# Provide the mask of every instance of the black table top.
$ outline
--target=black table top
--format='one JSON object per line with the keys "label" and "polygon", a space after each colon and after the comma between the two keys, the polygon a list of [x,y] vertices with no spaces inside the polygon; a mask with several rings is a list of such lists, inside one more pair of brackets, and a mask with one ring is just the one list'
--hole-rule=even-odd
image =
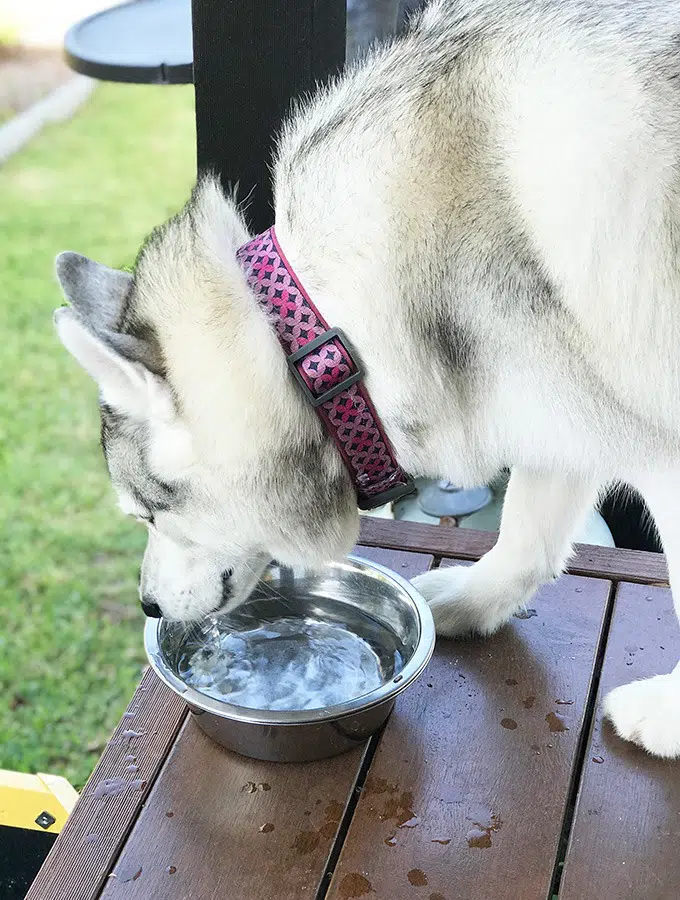
{"label": "black table top", "polygon": [[190,0],[132,0],[83,19],[68,31],[64,44],[66,60],[70,67],[78,72],[101,80],[138,83],[171,84],[192,83],[193,56]]}

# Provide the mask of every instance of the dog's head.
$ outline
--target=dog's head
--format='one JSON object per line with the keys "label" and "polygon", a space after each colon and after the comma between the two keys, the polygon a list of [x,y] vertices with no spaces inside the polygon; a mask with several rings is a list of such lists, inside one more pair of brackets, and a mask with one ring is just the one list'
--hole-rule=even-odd
{"label": "dog's head", "polygon": [[282,564],[317,566],[350,550],[359,529],[355,494],[338,454],[291,379],[275,334],[250,292],[234,254],[248,236],[237,208],[210,179],[198,187],[185,210],[155,233],[140,254],[134,275],[105,267],[73,252],[57,257],[57,276],[70,306],[56,310],[55,323],[63,344],[99,385],[102,446],[121,510],[145,522],[149,533],[141,572],[140,595],[147,612],[188,621],[214,611],[231,609],[245,598],[272,557]]}

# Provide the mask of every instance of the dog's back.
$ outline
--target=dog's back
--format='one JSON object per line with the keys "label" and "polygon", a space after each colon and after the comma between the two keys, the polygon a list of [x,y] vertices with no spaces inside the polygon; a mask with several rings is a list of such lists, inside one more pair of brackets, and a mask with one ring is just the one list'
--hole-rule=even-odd
{"label": "dog's back", "polygon": [[[680,268],[678,264],[680,213],[680,0],[464,0],[435,0],[392,47],[379,51],[330,92],[319,98],[285,130],[277,173],[277,216],[303,244],[328,259],[328,229],[356,217],[332,249],[340,271],[368,245],[381,253],[374,229],[388,214],[393,243],[399,246],[401,297],[424,310],[423,258],[447,260],[428,287],[431,296],[447,296],[463,327],[492,341],[500,310],[497,298],[517,299],[515,321],[528,347],[531,332],[547,323],[524,318],[523,309],[546,312],[568,346],[573,374],[591,378],[583,390],[609,392],[619,408],[679,432]],[[357,269],[357,283],[372,284],[369,263]],[[507,344],[507,322],[501,338]]]}
{"label": "dog's back", "polygon": [[[678,391],[680,376],[680,263],[680,1],[660,3],[634,0],[540,0],[500,4],[507,12],[508,42],[500,49],[497,61],[507,60],[504,109],[499,109],[501,164],[506,168],[521,217],[567,309],[573,314],[584,336],[581,352],[623,404],[677,431],[680,426]],[[495,15],[491,3],[473,3]]]}

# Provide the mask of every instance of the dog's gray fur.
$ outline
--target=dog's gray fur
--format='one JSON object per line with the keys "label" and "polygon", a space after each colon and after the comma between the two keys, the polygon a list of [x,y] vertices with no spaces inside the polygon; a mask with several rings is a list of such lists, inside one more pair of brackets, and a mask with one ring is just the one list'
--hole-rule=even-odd
{"label": "dog's gray fur", "polygon": [[[345,329],[367,367],[369,388],[404,468],[466,484],[486,483],[504,465],[513,467],[498,544],[477,566],[435,571],[418,580],[444,635],[495,631],[566,563],[575,530],[605,484],[621,480],[642,490],[662,534],[673,582],[680,578],[680,532],[674,517],[680,498],[680,0],[436,0],[392,43],[375,50],[297,110],[282,129],[275,165],[276,226],[287,255],[328,322]],[[348,550],[356,538],[358,518],[350,482],[336,451],[290,377],[272,328],[251,296],[234,254],[248,236],[238,206],[206,178],[181,214],[155,233],[140,255],[134,279],[68,253],[58,259],[59,277],[72,307],[57,313],[61,340],[100,384],[107,462],[124,511],[153,519],[142,574],[142,593],[174,618],[191,618],[242,600],[267,559],[314,565]],[[617,689],[607,699],[607,711],[621,733],[662,756],[680,755],[680,667],[673,673]]]}

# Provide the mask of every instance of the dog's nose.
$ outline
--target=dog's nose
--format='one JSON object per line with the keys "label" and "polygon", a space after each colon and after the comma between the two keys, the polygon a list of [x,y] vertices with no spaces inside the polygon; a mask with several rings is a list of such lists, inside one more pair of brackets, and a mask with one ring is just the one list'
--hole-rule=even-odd
{"label": "dog's nose", "polygon": [[162,612],[158,604],[154,601],[147,601],[146,599],[142,599],[141,604],[144,614],[148,617],[157,619],[162,618]]}

